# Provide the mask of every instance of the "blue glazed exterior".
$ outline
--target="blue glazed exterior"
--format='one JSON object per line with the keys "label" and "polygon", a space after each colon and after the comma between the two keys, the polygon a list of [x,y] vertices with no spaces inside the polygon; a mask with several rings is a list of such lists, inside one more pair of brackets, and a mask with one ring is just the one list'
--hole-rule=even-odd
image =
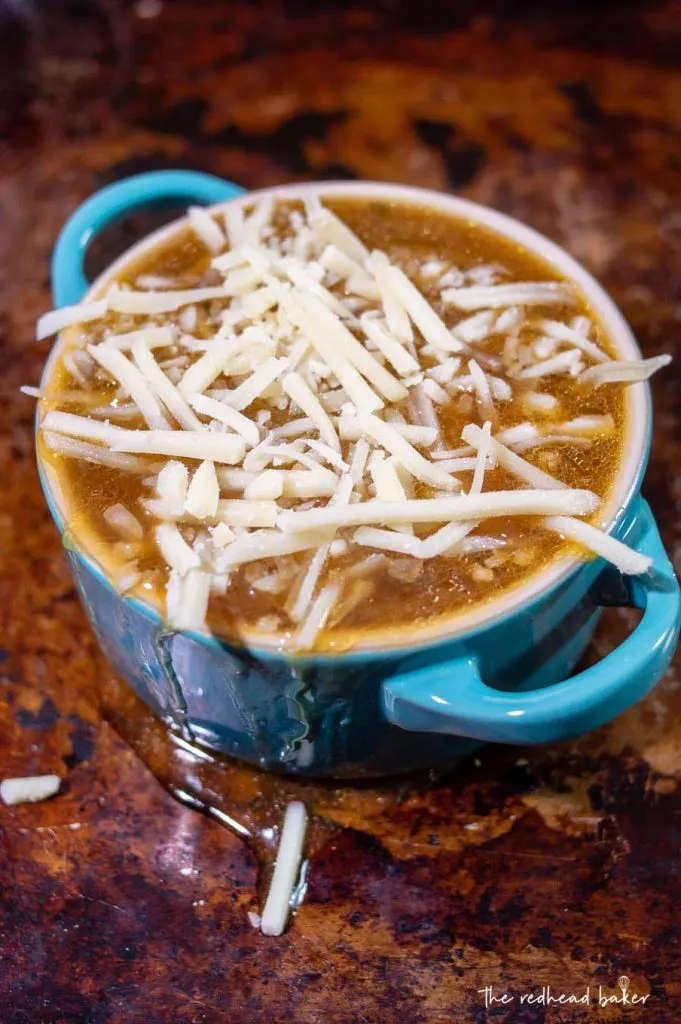
{"label": "blue glazed exterior", "polygon": [[[157,613],[142,602],[118,594],[91,558],[69,547],[67,554],[78,589],[101,645],[112,666],[154,710],[206,746],[269,770],[301,775],[354,778],[396,774],[441,764],[468,752],[481,742],[544,743],[602,725],[648,692],[668,666],[677,643],[681,608],[678,584],[649,509],[638,494],[645,458],[628,504],[621,510],[610,532],[653,557],[653,569],[641,580],[628,581],[598,559],[581,564],[519,609],[451,638],[409,647],[297,658],[270,650],[222,643],[211,637],[169,631]],[[188,172],[163,172],[126,180],[95,195],[68,221],[56,249],[52,268],[57,305],[78,302],[87,287],[82,272],[82,256],[95,233],[112,220],[153,200],[177,198],[214,205],[241,193],[236,185]],[[589,670],[569,678],[591,636],[602,607],[610,603],[644,608],[643,619],[623,645]],[[41,468],[41,480],[52,515],[63,533],[60,513]]]}

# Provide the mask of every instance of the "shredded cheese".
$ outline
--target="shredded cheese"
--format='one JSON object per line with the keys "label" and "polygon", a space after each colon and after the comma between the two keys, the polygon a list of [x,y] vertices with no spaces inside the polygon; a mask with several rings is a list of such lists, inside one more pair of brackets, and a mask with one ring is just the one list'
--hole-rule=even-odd
{"label": "shredded cheese", "polygon": [[314,592],[330,552],[331,541],[319,546],[312,556],[304,575],[299,589],[295,599],[288,609],[289,618],[296,623],[300,623],[306,614],[314,596]]}
{"label": "shredded cheese", "polygon": [[202,425],[187,403],[184,397],[159,366],[144,339],[140,338],[132,342],[132,355],[136,364],[152,391],[181,426],[188,430],[199,430],[203,429]]}
{"label": "shredded cheese", "polygon": [[610,357],[586,337],[583,333],[557,321],[541,320],[536,326],[549,337],[561,341],[569,342],[575,347],[579,349],[598,363],[604,363],[610,361]]}
{"label": "shredded cheese", "polygon": [[488,464],[488,458],[491,452],[491,421],[487,420],[484,424],[478,436],[478,454],[475,466],[473,479],[469,490],[469,494],[478,494],[482,492],[485,472]]}
{"label": "shredded cheese", "polygon": [[253,372],[249,378],[232,391],[222,392],[222,401],[238,411],[245,409],[261,395],[281,374],[287,366],[287,359],[270,356]]}
{"label": "shredded cheese", "polygon": [[536,415],[545,416],[549,416],[556,412],[561,404],[555,396],[539,392],[529,391],[521,395],[521,401],[526,410]]}
{"label": "shredded cheese", "polygon": [[466,319],[459,321],[453,329],[452,333],[467,345],[479,343],[487,339],[493,330],[498,331],[503,329],[500,325],[493,310],[484,310]]}
{"label": "shredded cheese", "polygon": [[316,210],[308,215],[308,222],[321,247],[326,244],[331,244],[352,260],[362,265],[370,253],[355,233],[329,209],[321,206]]}
{"label": "shredded cheese", "polygon": [[587,415],[578,417],[570,421],[555,423],[552,428],[558,433],[591,436],[597,436],[610,433],[614,430],[615,424],[611,415],[606,414],[604,415]]}
{"label": "shredded cheese", "polygon": [[306,415],[318,428],[322,439],[336,452],[340,452],[340,442],[335,428],[331,420],[316,396],[300,375],[295,371],[287,374],[282,380],[282,388]]}
{"label": "shredded cheese", "polygon": [[143,292],[113,288],[109,291],[106,301],[106,310],[129,314],[154,316],[178,310],[183,306],[205,302],[215,299],[225,299],[227,293],[224,285],[186,290],[175,290],[167,292]]}
{"label": "shredded cheese", "polygon": [[187,467],[179,461],[169,460],[159,472],[156,483],[156,492],[160,500],[171,509],[174,515],[180,515],[184,507],[187,496],[189,475]]}
{"label": "shredded cheese", "polygon": [[133,365],[121,351],[104,345],[88,346],[89,353],[114,379],[118,380],[138,408],[150,428],[159,430],[170,429],[170,425],[161,410],[160,406],[147,381],[138,368]]}
{"label": "shredded cheese", "polygon": [[421,557],[421,542],[415,536],[396,531],[364,526],[355,531],[353,538],[354,543],[362,546],[384,550],[400,554],[416,557]]}
{"label": "shredded cheese", "polygon": [[195,233],[211,252],[215,253],[221,251],[226,243],[225,236],[217,223],[210,214],[200,207],[189,207],[187,213],[189,222]]}
{"label": "shredded cheese", "polygon": [[428,344],[445,352],[457,352],[463,350],[462,342],[451,333],[436,312],[402,270],[391,263],[385,270],[390,286],[409,316]]}
{"label": "shredded cheese", "polygon": [[629,575],[639,575],[647,572],[652,564],[652,559],[637,552],[621,542],[588,523],[565,516],[548,517],[544,522],[547,528],[582,545],[597,555],[612,563],[623,573]]}
{"label": "shredded cheese", "polygon": [[43,315],[38,320],[36,335],[38,342],[61,331],[66,327],[78,324],[88,323],[103,318],[106,314],[108,307],[107,299],[71,306],[66,306]]}
{"label": "shredded cheese", "polygon": [[61,778],[53,773],[39,776],[10,778],[5,779],[0,782],[0,797],[7,806],[12,806],[24,803],[32,803],[44,801],[58,793],[61,785]]}
{"label": "shredded cheese", "polygon": [[446,391],[432,378],[428,377],[418,386],[425,395],[434,402],[440,405],[447,405],[450,401],[450,397]]}
{"label": "shredded cheese", "polygon": [[232,464],[239,464],[244,457],[245,447],[243,439],[236,435],[203,432],[140,430],[128,430],[121,428],[109,428],[117,431],[110,443],[114,451],[163,455],[178,458],[186,458]]}
{"label": "shredded cheese", "polygon": [[314,322],[315,328],[325,335],[325,347],[336,347],[345,357],[386,400],[394,402],[398,402],[405,398],[407,393],[405,387],[393,376],[368,352],[334,313],[329,310],[312,294],[302,292],[297,295],[302,306]]}
{"label": "shredded cheese", "polygon": [[359,373],[342,349],[337,348],[328,337],[324,330],[309,312],[308,308],[297,300],[301,297],[284,293],[280,296],[287,314],[300,330],[308,336],[313,346],[335,375],[350,399],[360,409],[373,411],[383,407],[384,403]]}
{"label": "shredded cheese", "polygon": [[349,470],[349,474],[355,486],[360,488],[362,483],[367,462],[370,452],[370,447],[365,438],[360,436],[354,447]]}
{"label": "shredded cheese", "polygon": [[238,350],[238,343],[235,337],[216,338],[205,354],[189,367],[178,384],[178,390],[185,398],[191,395],[204,392],[223,371],[230,359]]}
{"label": "shredded cheese", "polygon": [[496,440],[500,443],[508,445],[514,445],[537,436],[539,432],[535,426],[529,422],[525,422],[506,429],[500,432],[496,436]]}
{"label": "shredded cheese", "polygon": [[574,294],[567,284],[553,282],[540,282],[534,283],[508,284],[454,288],[443,291],[441,297],[444,302],[466,310],[471,310],[484,308],[491,309],[514,305],[526,306],[530,305],[569,304],[574,302]]}
{"label": "shredded cheese", "polygon": [[476,360],[472,359],[467,363],[472,380],[480,410],[484,418],[492,420],[496,419],[496,412],[492,398],[490,386],[486,376]]}
{"label": "shredded cheese", "polygon": [[257,530],[250,534],[237,536],[221,556],[219,563],[221,570],[268,558],[280,557],[315,548],[331,539],[334,533],[327,530],[299,531],[288,536],[276,530]]}
{"label": "shredded cheese", "polygon": [[126,540],[138,541],[143,538],[143,530],[142,526],[135,516],[122,503],[117,503],[104,510],[103,517],[107,524]]}
{"label": "shredded cheese", "polygon": [[588,446],[592,443],[590,438],[571,433],[563,434],[557,434],[549,433],[521,441],[515,442],[513,446],[514,451],[518,453],[531,450],[535,448],[551,446],[558,444],[568,444],[574,447],[584,447]]}
{"label": "shredded cheese", "polygon": [[598,497],[590,491],[563,488],[548,490],[495,491],[476,495],[464,495],[433,499],[416,499],[399,502],[372,500],[341,508],[331,507],[311,509],[306,511],[284,511],[279,514],[277,526],[285,534],[363,525],[461,521],[511,515],[588,515],[595,511],[600,503]]}
{"label": "shredded cheese", "polygon": [[441,385],[445,385],[451,382],[459,370],[461,363],[460,357],[448,357],[441,363],[426,370],[426,375],[430,377]]}
{"label": "shredded cheese", "polygon": [[321,466],[310,470],[288,470],[282,472],[283,480],[283,498],[298,498],[304,500],[321,497],[327,497],[334,493],[337,482],[337,478],[335,474]]}
{"label": "shredded cheese", "polygon": [[413,332],[411,322],[405,308],[399,300],[395,290],[395,285],[390,276],[390,264],[385,254],[377,251],[372,254],[368,264],[376,280],[381,298],[384,314],[390,333],[400,342],[409,343],[413,342]]}
{"label": "shredded cheese", "polygon": [[556,354],[552,357],[521,369],[513,375],[518,379],[534,379],[562,373],[567,373],[573,375],[580,372],[582,366],[580,353],[574,349]]}
{"label": "shredded cheese", "polygon": [[102,423],[81,415],[50,410],[45,416],[41,424],[43,431],[51,431],[61,434],[67,434],[74,437],[111,444],[115,440],[126,435],[131,432],[123,428],[106,423]]}
{"label": "shredded cheese", "polygon": [[[402,423],[392,420],[387,420],[396,433],[415,446],[429,447],[434,444],[438,436],[438,429],[434,427],[421,426],[417,424],[410,424]],[[337,421],[338,431],[342,439],[356,441],[364,432],[357,417],[340,417]],[[436,453],[433,453],[433,458],[437,457]]]}
{"label": "shredded cheese", "polygon": [[548,489],[567,489],[567,485],[556,479],[525,460],[494,438],[483,437],[483,431],[475,425],[469,423],[462,432],[462,439],[474,446],[479,451],[484,444],[485,453],[490,452],[496,463],[528,483],[533,487]]}
{"label": "shredded cheese", "polygon": [[215,516],[218,506],[220,489],[215,470],[214,464],[210,461],[203,461],[195,471],[190,482],[184,506],[184,510],[199,520]]}
{"label": "shredded cheese", "polygon": [[339,599],[342,587],[342,580],[334,580],[323,588],[313,603],[305,620],[293,639],[293,646],[297,649],[311,649],[319,632],[323,629],[335,604]]}
{"label": "shredded cheese", "polygon": [[278,509],[274,501],[262,500],[255,501],[236,499],[222,499],[218,502],[216,515],[219,520],[231,526],[239,526],[251,528],[266,528],[273,527],[277,521]]}
{"label": "shredded cheese", "polygon": [[375,300],[380,297],[378,289],[374,281],[358,261],[351,258],[334,245],[330,244],[325,249],[320,258],[319,262],[322,267],[347,282],[347,287],[349,291],[369,299]]}
{"label": "shredded cheese", "polygon": [[200,558],[185,541],[177,526],[173,523],[162,523],[156,527],[155,534],[156,542],[163,558],[171,569],[183,577],[191,568],[199,568],[201,564]]}
{"label": "shredded cheese", "polygon": [[607,383],[634,383],[646,380],[658,370],[668,365],[673,360],[669,354],[647,359],[627,361],[619,360],[591,367],[583,371],[579,377],[580,384],[593,384],[596,388]]}
{"label": "shredded cheese", "polygon": [[81,459],[92,464],[108,466],[126,472],[130,472],[139,474],[148,472],[149,466],[147,461],[134,456],[113,452],[108,449],[65,435],[42,428],[42,438],[48,449],[54,453],[67,457]]}
{"label": "shredded cheese", "polygon": [[331,465],[344,472],[349,469],[348,465],[342,458],[336,449],[328,445],[323,442],[308,438],[305,442],[309,448],[318,454]]}
{"label": "shredded cheese", "polygon": [[234,408],[217,399],[198,393],[188,395],[188,400],[193,409],[199,413],[224,424],[242,436],[250,447],[254,447],[260,443],[260,432],[256,424]]}
{"label": "shredded cheese", "polygon": [[395,426],[382,421],[372,414],[362,413],[355,418],[361,430],[390,452],[405,469],[419,480],[434,487],[450,490],[456,489],[457,484],[448,473],[427,460],[396,430]]}
{"label": "shredded cheese", "polygon": [[450,554],[458,548],[467,536],[478,524],[477,519],[467,523],[459,523],[453,522],[446,525],[421,542],[420,556],[424,559],[429,559],[443,555]]}
{"label": "shredded cheese", "polygon": [[[386,501],[402,501],[407,500],[407,494],[395,468],[394,459],[385,459],[381,458],[373,461],[369,468],[374,484],[377,498]],[[413,531],[410,525],[397,527],[401,532],[412,533]]]}
{"label": "shredded cheese", "polygon": [[270,469],[254,476],[253,480],[248,483],[244,489],[244,498],[247,500],[275,500],[282,497],[284,489],[284,475],[282,471]]}
{"label": "shredded cheese", "polygon": [[244,215],[242,205],[238,202],[232,201],[224,207],[223,214],[228,242],[231,250],[238,250],[244,241]]}
{"label": "shredded cheese", "polygon": [[420,365],[397,338],[390,334],[376,316],[365,312],[360,318],[361,325],[367,338],[372,341],[390,364],[394,367],[395,371],[403,377],[413,373],[419,373]]}
{"label": "shredded cheese", "polygon": [[233,529],[226,522],[220,522],[212,529],[211,538],[214,545],[219,548],[224,548],[235,539],[236,535]]}
{"label": "shredded cheese", "polygon": [[262,234],[271,221],[274,203],[272,196],[263,196],[255,205],[250,215],[244,220],[243,235],[243,240],[245,244],[256,245],[261,241]]}
{"label": "shredded cheese", "polygon": [[167,589],[167,613],[170,626],[179,631],[196,630],[204,630],[210,592],[211,574],[201,569],[192,568],[183,576],[175,572],[171,572]]}
{"label": "shredded cheese", "polygon": [[298,462],[310,469],[316,469],[319,465],[317,461],[297,448],[295,444],[270,445],[267,439],[247,454],[243,464],[245,469],[249,471],[256,471],[262,469],[269,463],[276,460],[280,463],[293,462]]}
{"label": "shredded cheese", "polygon": [[136,342],[141,342],[149,349],[163,348],[172,346],[175,342],[175,333],[172,327],[168,326],[160,327],[146,327],[141,329],[119,334],[108,334],[102,343],[115,349],[130,350]]}
{"label": "shredded cheese", "polygon": [[307,815],[305,805],[299,801],[293,801],[287,804],[272,879],[260,922],[261,931],[267,936],[278,936],[283,933],[290,913],[290,904],[294,888],[300,869],[307,825]]}

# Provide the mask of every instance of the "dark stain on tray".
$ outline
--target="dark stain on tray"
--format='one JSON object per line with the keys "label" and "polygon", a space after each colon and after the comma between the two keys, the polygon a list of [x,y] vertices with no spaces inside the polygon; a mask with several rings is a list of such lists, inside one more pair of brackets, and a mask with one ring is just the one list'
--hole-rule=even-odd
{"label": "dark stain on tray", "polygon": [[[12,34],[0,30],[0,119],[3,136],[0,202],[0,460],[0,590],[2,777],[55,771],[69,778],[59,796],[41,805],[0,809],[2,902],[0,998],[2,1024],[194,1024],[270,1022],[485,1024],[621,1023],[676,1024],[681,1013],[677,950],[681,832],[680,661],[645,702],[593,736],[540,750],[487,748],[442,779],[315,791],[320,827],[312,836],[308,895],[286,935],[267,940],[250,926],[246,912],[256,910],[256,856],[222,826],[171,798],[103,716],[98,696],[110,677],[75,596],[38,483],[32,453],[32,405],[17,389],[37,382],[47,348],[33,343],[34,320],[51,305],[46,273],[54,240],[67,215],[100,184],[142,170],[178,166],[210,171],[254,188],[318,177],[367,177],[456,190],[527,221],[564,245],[597,275],[623,309],[646,355],[679,351],[673,284],[681,274],[678,228],[679,161],[672,93],[678,80],[675,4],[659,1],[593,5],[493,2],[450,5],[232,4],[130,4],[113,1],[106,17],[77,18],[76,5],[32,4],[42,29],[39,49],[11,4]],[[646,490],[672,554],[681,544],[677,479],[681,456],[677,370],[652,383],[658,417]],[[520,1006],[519,995],[549,984],[554,992],[617,991],[623,975],[634,992],[651,994],[645,1008]],[[590,657],[600,657],[632,628],[627,616],[611,610],[599,628]],[[481,988],[514,994],[515,1003],[485,1008]],[[112,241],[125,245],[150,226],[142,220]]]}
{"label": "dark stain on tray", "polygon": [[19,725],[28,729],[40,731],[44,731],[51,728],[55,723],[59,717],[58,709],[50,698],[46,698],[35,712],[25,709],[19,710],[16,714],[16,720]]}
{"label": "dark stain on tray", "polygon": [[296,173],[305,172],[309,166],[305,150],[307,143],[323,140],[334,125],[341,123],[349,115],[346,110],[326,111],[310,111],[299,112],[285,119],[281,124],[269,131],[262,133],[252,132],[234,124],[225,126],[208,137],[207,141],[222,146],[242,149],[247,152],[263,153],[277,161],[283,169]]}
{"label": "dark stain on tray", "polygon": [[560,92],[568,98],[573,105],[574,111],[577,117],[586,123],[592,125],[597,125],[602,121],[604,114],[598,103],[588,82],[582,81],[564,83],[559,86]]}
{"label": "dark stain on tray", "polygon": [[418,119],[414,124],[415,131],[422,140],[440,154],[446,169],[448,186],[453,190],[469,184],[474,178],[485,162],[486,154],[484,148],[473,140],[464,138],[454,125],[427,119]]}

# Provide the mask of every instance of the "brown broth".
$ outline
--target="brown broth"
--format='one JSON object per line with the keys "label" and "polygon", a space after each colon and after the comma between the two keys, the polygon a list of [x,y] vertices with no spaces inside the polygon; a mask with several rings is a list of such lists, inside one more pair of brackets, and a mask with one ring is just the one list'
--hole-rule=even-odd
{"label": "brown broth", "polygon": [[[510,554],[503,565],[489,552],[423,561],[415,579],[412,560],[389,554],[382,568],[376,570],[357,604],[336,627],[332,624],[318,637],[315,649],[340,650],[369,641],[389,629],[418,628],[486,603],[522,583],[568,550],[568,544],[545,530],[532,517],[487,520],[477,532],[509,539]],[[506,281],[561,280],[551,267],[534,254],[482,227],[427,208],[383,201],[340,198],[324,201],[353,229],[369,248],[381,248],[409,274],[417,265],[435,257],[463,269],[480,264],[501,263],[507,271]],[[624,388],[616,385],[598,389],[580,387],[571,377],[556,377],[533,383],[534,390],[549,390],[561,401],[561,421],[588,414],[611,414],[617,427],[612,434],[595,440],[587,447],[571,444],[523,453],[523,457],[574,487],[587,488],[607,498],[621,461],[625,424]],[[112,547],[120,539],[102,520],[103,509],[119,501],[140,516],[139,498],[152,496],[140,477],[53,454],[41,440],[41,457],[56,467],[71,512],[67,531],[81,543],[84,537],[96,538],[99,560],[109,572],[116,563]],[[276,616],[284,642],[293,629],[282,613],[282,596],[265,593],[251,586],[265,569],[258,563],[247,565],[232,574],[226,595],[211,597],[208,622],[216,633],[233,639],[253,632],[261,620]],[[188,229],[127,267],[118,280],[132,284],[142,274],[173,275],[179,288],[205,283],[210,260]],[[166,568],[151,538],[151,520],[147,517],[150,527],[138,561],[145,580],[134,592],[162,608]],[[476,410],[467,411],[468,402],[455,399],[446,407],[438,407],[445,448],[459,447],[462,427],[471,420],[482,422]],[[144,318],[109,315],[106,321],[79,329],[91,343],[99,341],[107,324],[126,331],[141,326]],[[512,402],[497,402],[497,431],[531,419],[515,396]],[[50,380],[50,392],[83,390],[59,360]],[[334,560],[324,579],[332,578],[372,552],[354,547],[349,554]],[[485,490],[518,488],[517,479],[498,468],[486,473]],[[582,299],[570,309],[570,315],[586,313],[596,324],[595,341],[611,355],[617,354]],[[84,413],[88,405],[78,400],[46,400],[44,407]],[[536,314],[560,319],[567,311],[556,306],[535,309]],[[449,327],[469,315],[451,308],[442,314]],[[499,355],[503,340],[492,339],[480,351]],[[310,552],[292,558],[300,574],[308,563]],[[437,291],[419,284],[426,297],[435,302]],[[111,399],[112,386],[102,387],[101,402]],[[462,473],[460,477],[466,488],[473,474]],[[209,334],[200,321],[195,335]],[[286,210],[278,210],[280,232]],[[430,493],[419,485],[416,497]],[[514,380],[514,396],[523,388]],[[123,424],[132,427],[144,424],[133,421]],[[91,389],[82,396],[92,402]]]}

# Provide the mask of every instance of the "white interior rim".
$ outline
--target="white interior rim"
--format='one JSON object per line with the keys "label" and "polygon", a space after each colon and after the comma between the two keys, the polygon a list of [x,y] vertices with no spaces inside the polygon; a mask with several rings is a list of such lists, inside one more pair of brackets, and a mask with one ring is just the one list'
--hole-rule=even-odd
{"label": "white interior rim", "polygon": [[[248,203],[267,195],[284,199],[299,198],[308,193],[323,197],[355,196],[413,203],[466,219],[509,238],[538,255],[564,276],[575,283],[611,339],[619,355],[625,359],[641,359],[642,354],[627,323],[614,303],[590,273],[554,242],[515,219],[492,209],[458,197],[416,187],[372,182],[335,182],[331,181],[288,185],[248,192],[210,208],[216,212],[229,205]],[[432,644],[487,625],[533,601],[582,563],[578,557],[570,556],[555,561],[520,586],[469,612],[455,612],[432,625],[420,627],[403,640],[392,635],[372,634],[370,642],[357,644],[351,650],[383,650]],[[627,387],[627,433],[624,447],[625,455],[601,520],[605,529],[611,528],[624,508],[631,502],[643,459],[651,412],[648,390],[642,383]],[[82,302],[94,298],[126,265],[186,226],[186,217],[181,217],[147,236],[128,250],[92,283]],[[279,638],[245,633],[240,639],[248,645],[274,650],[279,648]],[[64,499],[53,473],[46,473],[45,477],[52,498],[63,516]],[[46,384],[60,347],[59,338],[51,351],[42,375],[41,388]]]}

